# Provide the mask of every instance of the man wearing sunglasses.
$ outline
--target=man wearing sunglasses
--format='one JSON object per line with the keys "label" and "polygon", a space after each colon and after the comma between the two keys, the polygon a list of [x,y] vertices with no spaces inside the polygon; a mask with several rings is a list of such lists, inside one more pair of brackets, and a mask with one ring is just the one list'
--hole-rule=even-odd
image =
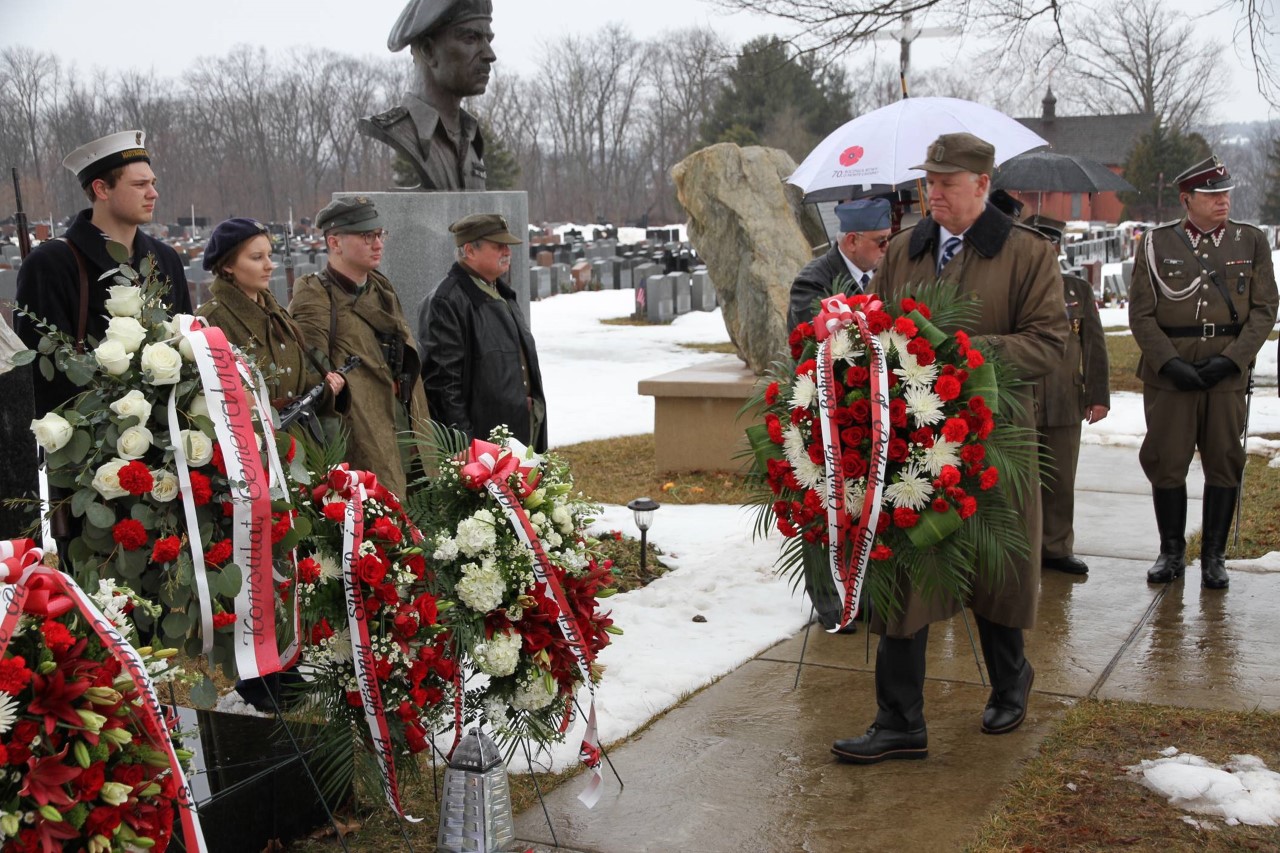
{"label": "man wearing sunglasses", "polygon": [[422,360],[393,285],[378,270],[388,236],[376,207],[367,197],[335,199],[317,214],[316,227],[324,233],[328,257],[326,269],[298,280],[289,311],[302,330],[308,347],[328,361],[331,369],[342,366],[350,356],[359,356],[361,363],[346,376],[352,402],[343,419],[346,430],[346,459],[353,469],[373,471],[380,482],[400,497],[405,496],[407,482],[416,474],[416,456],[422,449],[401,443],[399,435],[414,428],[425,435],[428,416],[427,401],[417,380]]}
{"label": "man wearing sunglasses", "polygon": [[834,293],[833,288],[838,285],[844,294],[853,295],[867,290],[875,271],[884,255],[890,234],[890,203],[884,199],[876,198],[843,202],[834,208],[841,227],[836,243],[828,252],[807,264],[800,272],[792,285],[788,315],[788,329],[794,329],[799,323],[811,321],[816,314],[818,302]]}

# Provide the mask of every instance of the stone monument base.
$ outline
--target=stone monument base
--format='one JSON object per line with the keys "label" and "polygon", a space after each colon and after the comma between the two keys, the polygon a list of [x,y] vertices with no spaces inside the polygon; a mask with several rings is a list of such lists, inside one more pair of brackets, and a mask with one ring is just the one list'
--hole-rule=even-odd
{"label": "stone monument base", "polygon": [[[528,242],[528,193],[521,191],[476,191],[442,192],[400,191],[362,193],[350,192],[333,193],[333,198],[365,197],[375,203],[389,237],[385,245],[380,271],[388,277],[397,290],[409,325],[417,334],[418,310],[423,300],[439,283],[456,259],[456,246],[448,225],[467,215],[477,213],[498,213],[506,218],[510,232]],[[512,262],[508,282],[516,293],[527,321],[529,315],[529,296],[528,251],[526,245],[512,246]]]}
{"label": "stone monument base", "polygon": [[759,379],[736,355],[642,380],[638,387],[639,394],[654,397],[656,466],[657,473],[678,473],[697,470],[715,470],[736,471],[744,468],[745,461],[740,455],[747,447],[744,431],[759,415],[756,411],[744,412],[740,418],[738,413],[755,392]]}

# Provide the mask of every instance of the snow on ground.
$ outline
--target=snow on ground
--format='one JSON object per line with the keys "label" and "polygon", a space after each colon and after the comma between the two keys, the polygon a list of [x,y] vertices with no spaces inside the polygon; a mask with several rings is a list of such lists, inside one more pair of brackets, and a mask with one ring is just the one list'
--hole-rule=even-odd
{"label": "snow on ground", "polygon": [[[1217,765],[1193,754],[1179,754],[1177,748],[1170,747],[1160,753],[1163,757],[1126,768],[1134,779],[1168,800],[1170,805],[1191,813],[1221,818],[1226,825],[1277,826],[1280,822],[1280,773],[1270,770],[1262,760],[1252,755],[1236,755],[1224,765]],[[1203,829],[1219,828],[1213,822],[1183,817],[1187,822]]]}

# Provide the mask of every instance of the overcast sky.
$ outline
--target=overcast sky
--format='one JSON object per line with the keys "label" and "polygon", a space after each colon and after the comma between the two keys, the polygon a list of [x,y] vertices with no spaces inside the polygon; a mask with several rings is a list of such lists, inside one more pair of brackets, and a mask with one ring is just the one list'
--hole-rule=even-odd
{"label": "overcast sky", "polygon": [[[152,66],[159,74],[177,76],[192,66],[197,57],[224,53],[232,44],[247,43],[283,50],[295,45],[330,45],[344,53],[384,54],[387,35],[405,0],[174,0],[122,5],[94,0],[0,0],[0,46],[23,44],[77,63],[81,70]],[[523,74],[534,74],[540,57],[566,33],[589,33],[612,21],[623,23],[639,38],[650,38],[668,30],[708,24],[736,45],[757,35],[780,32],[777,19],[741,13],[730,16],[704,0],[640,0],[631,4],[595,0],[494,0],[495,49],[500,65]],[[1234,97],[1216,111],[1218,120],[1253,120],[1277,117],[1259,93],[1245,46],[1223,52],[1223,71],[1231,76]],[[955,63],[979,46],[973,38],[919,40],[911,54],[916,69]],[[1239,0],[1226,0],[1231,9],[1204,14],[1203,9],[1217,4],[1193,0],[1168,0],[1173,6],[1199,16],[1198,29],[1228,44],[1233,40]],[[881,58],[896,63],[897,45],[885,44]],[[135,14],[121,15],[121,8],[131,9]]]}

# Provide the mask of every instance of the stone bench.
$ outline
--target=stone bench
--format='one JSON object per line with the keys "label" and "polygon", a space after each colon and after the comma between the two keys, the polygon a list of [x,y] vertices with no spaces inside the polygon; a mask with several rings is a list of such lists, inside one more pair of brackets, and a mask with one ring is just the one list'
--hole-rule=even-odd
{"label": "stone bench", "polygon": [[739,471],[745,466],[745,459],[734,457],[746,449],[744,429],[755,421],[759,414],[753,412],[745,413],[739,420],[738,413],[755,391],[759,379],[737,356],[729,356],[639,381],[638,394],[654,397],[656,465],[657,473],[675,473],[699,470]]}

